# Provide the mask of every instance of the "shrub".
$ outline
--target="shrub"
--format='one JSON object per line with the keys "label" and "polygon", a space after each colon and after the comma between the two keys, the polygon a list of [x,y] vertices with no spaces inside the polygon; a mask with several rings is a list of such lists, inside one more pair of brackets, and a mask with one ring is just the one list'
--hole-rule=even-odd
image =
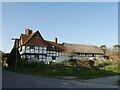
{"label": "shrub", "polygon": [[50,61],[49,64],[55,64],[55,62],[54,61]]}
{"label": "shrub", "polygon": [[98,67],[101,68],[105,68],[105,63],[103,62],[104,63],[99,63]]}
{"label": "shrub", "polygon": [[77,59],[71,59],[67,61],[73,66],[76,66],[77,62]]}
{"label": "shrub", "polygon": [[77,61],[78,66],[85,67],[87,67],[88,69],[89,65],[89,59],[85,58],[83,59],[81,59]]}
{"label": "shrub", "polygon": [[92,60],[88,60],[90,61],[88,62],[90,67],[93,67],[95,63],[96,62]]}
{"label": "shrub", "polygon": [[67,66],[69,64],[68,60],[65,60],[60,63]]}
{"label": "shrub", "polygon": [[42,70],[43,68],[43,70],[47,69],[47,65],[42,61],[33,61],[35,60],[28,61],[25,59],[20,59],[18,63],[18,66],[21,67],[29,68],[33,69],[33,68],[37,70],[40,69],[38,70]]}
{"label": "shrub", "polygon": [[18,62],[18,66],[21,67],[25,67],[27,64],[27,60],[25,59],[19,59]]}
{"label": "shrub", "polygon": [[103,67],[103,69],[106,65],[107,66],[115,64],[113,62],[109,60],[106,60],[102,61],[104,60],[99,60],[98,62],[98,59],[95,63],[95,65],[99,67]]}

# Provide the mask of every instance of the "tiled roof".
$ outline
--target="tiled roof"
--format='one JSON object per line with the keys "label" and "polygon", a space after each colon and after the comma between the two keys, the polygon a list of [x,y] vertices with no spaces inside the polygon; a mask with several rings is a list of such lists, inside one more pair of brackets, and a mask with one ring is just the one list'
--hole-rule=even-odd
{"label": "tiled roof", "polygon": [[21,34],[20,37],[19,46],[20,44],[20,46],[25,44],[25,43],[29,38],[29,36],[25,34]]}
{"label": "tiled roof", "polygon": [[[44,40],[40,33],[39,32],[39,31],[36,32],[30,35],[22,34],[20,36],[19,46],[24,45],[28,45],[41,46],[47,46],[48,50],[53,51],[51,50],[58,51],[59,52],[64,51],[64,46],[60,44],[50,41],[48,41]],[[54,49],[53,47],[54,45]]]}
{"label": "tiled roof", "polygon": [[35,33],[29,35],[23,34],[20,35],[20,37],[19,46],[23,45],[27,45],[42,46],[46,46],[47,47],[49,51],[54,51],[52,50],[60,52],[64,51],[69,52],[73,51],[71,52],[86,53],[94,53],[103,54],[103,52],[99,47],[91,45],[87,45],[77,44],[70,44],[66,43],[62,44],[59,44],[55,42],[44,40],[40,33],[38,32],[40,31],[36,31]]}
{"label": "tiled roof", "polygon": [[34,33],[29,35],[23,34],[21,34],[19,43],[20,47],[22,45],[28,45],[41,46],[46,46],[46,43],[40,34],[38,30],[37,32]]}
{"label": "tiled roof", "polygon": [[63,44],[67,50],[67,52],[71,52],[82,53],[90,53],[103,54],[103,52],[99,47],[91,45],[87,45],[77,44],[69,44],[65,43]]}
{"label": "tiled roof", "polygon": [[39,32],[39,31],[35,32],[25,43],[27,45],[42,46],[47,46],[46,43],[43,38]]}
{"label": "tiled roof", "polygon": [[60,52],[65,51],[65,47],[63,45],[50,41],[46,41],[48,48],[49,51],[53,51],[52,50]]}

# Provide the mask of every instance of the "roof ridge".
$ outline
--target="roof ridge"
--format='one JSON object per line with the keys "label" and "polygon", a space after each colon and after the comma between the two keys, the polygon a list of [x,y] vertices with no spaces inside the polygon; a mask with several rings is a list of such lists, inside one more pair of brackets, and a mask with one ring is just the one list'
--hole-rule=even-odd
{"label": "roof ridge", "polygon": [[74,45],[78,46],[76,45],[88,46],[96,46],[99,47],[96,45],[92,45],[88,44],[90,45],[86,44],[88,45],[84,44],[74,43],[63,43],[66,44],[70,45]]}
{"label": "roof ridge", "polygon": [[40,36],[45,45],[47,45],[45,41],[39,31],[37,30],[38,31],[34,32],[24,44],[26,44],[33,38],[36,33],[38,33]]}
{"label": "roof ridge", "polygon": [[[50,42],[55,43],[54,41],[45,40],[46,42]],[[57,43],[55,44],[61,45],[63,44]]]}

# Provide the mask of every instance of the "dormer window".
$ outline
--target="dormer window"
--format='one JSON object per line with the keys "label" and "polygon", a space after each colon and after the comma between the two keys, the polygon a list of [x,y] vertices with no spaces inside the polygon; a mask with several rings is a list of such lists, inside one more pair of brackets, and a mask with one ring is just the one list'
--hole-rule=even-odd
{"label": "dormer window", "polygon": [[52,44],[52,48],[55,48],[54,44],[53,46]]}
{"label": "dormer window", "polygon": [[52,44],[51,49],[54,50],[55,48],[54,44],[53,46]]}

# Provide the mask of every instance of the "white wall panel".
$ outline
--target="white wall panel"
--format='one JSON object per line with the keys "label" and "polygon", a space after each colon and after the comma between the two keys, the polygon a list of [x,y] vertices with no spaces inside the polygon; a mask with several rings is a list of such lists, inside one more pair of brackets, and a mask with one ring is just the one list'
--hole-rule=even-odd
{"label": "white wall panel", "polygon": [[38,50],[35,50],[35,53],[38,53]]}
{"label": "white wall panel", "polygon": [[25,46],[22,46],[22,49],[25,49]]}
{"label": "white wall panel", "polygon": [[35,49],[38,49],[38,46],[35,46]]}
{"label": "white wall panel", "polygon": [[34,49],[31,49],[31,53],[34,53]]}
{"label": "white wall panel", "polygon": [[42,50],[39,50],[39,53],[42,53]]}
{"label": "white wall panel", "polygon": [[29,49],[27,50],[26,48],[26,53],[29,53],[30,50]]}

